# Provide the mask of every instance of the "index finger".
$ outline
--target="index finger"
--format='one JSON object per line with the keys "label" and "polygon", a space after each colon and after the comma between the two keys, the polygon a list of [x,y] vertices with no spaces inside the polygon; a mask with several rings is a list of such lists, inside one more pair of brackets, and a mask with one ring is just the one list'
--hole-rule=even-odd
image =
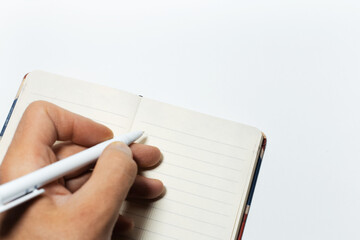
{"label": "index finger", "polygon": [[45,166],[57,160],[51,148],[56,140],[69,141],[82,146],[89,147],[113,137],[112,131],[108,128],[87,118],[81,116],[66,110],[48,102],[38,101],[29,105],[23,115],[0,169],[1,182],[18,177]]}

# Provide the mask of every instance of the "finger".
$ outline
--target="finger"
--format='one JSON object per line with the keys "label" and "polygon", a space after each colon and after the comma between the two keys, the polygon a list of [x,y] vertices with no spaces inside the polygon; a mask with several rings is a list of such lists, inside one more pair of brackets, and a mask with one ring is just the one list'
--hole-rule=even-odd
{"label": "finger", "polygon": [[[152,167],[157,164],[161,161],[161,154],[160,150],[156,147],[142,144],[135,143],[130,146],[132,151],[134,160],[138,163],[139,167],[143,168],[147,168]],[[53,146],[53,150],[55,153],[58,159],[62,159],[84,150],[88,148],[81,146],[77,145],[71,142],[63,142]]]}
{"label": "finger", "polygon": [[51,147],[56,140],[71,141],[76,144],[89,147],[112,137],[113,135],[110,129],[89,119],[70,112],[50,103],[42,101],[38,101],[29,105],[21,119],[14,137],[2,164],[0,169],[1,181],[7,181],[25,174],[47,165],[52,162],[57,160],[51,148]]}
{"label": "finger", "polygon": [[104,151],[98,160],[90,178],[79,190],[74,193],[71,202],[71,206],[80,208],[83,213],[89,210],[89,214],[96,219],[101,219],[106,224],[114,224],[116,220],[119,209],[126,197],[130,188],[134,181],[137,173],[137,164],[133,161],[131,151],[129,147],[123,143],[119,142],[116,142],[109,145]]}
{"label": "finger", "polygon": [[[159,197],[164,191],[164,187],[161,181],[155,179],[151,179],[141,176],[137,176],[135,181],[133,185],[130,190],[128,198],[139,199],[153,199]],[[158,148],[146,145],[140,144],[132,144],[131,149],[133,153],[133,157],[136,158],[137,163],[143,168],[150,167],[157,164],[160,160],[161,154]],[[91,174],[89,171],[89,165],[66,176],[65,179],[66,180],[65,185],[68,190],[73,193],[79,189],[90,178]],[[86,149],[87,148],[77,145],[73,144],[70,142],[66,142],[64,143],[60,143],[53,147],[53,149],[58,159],[62,159]]]}
{"label": "finger", "polygon": [[72,193],[76,192],[79,189],[86,183],[91,176],[92,173],[90,172],[83,174],[77,177],[73,178],[70,179],[65,181],[65,187]]}
{"label": "finger", "polygon": [[[144,177],[145,176],[138,175],[135,180],[135,181],[130,190],[127,197],[129,199],[154,199],[160,197],[165,192],[165,188],[163,184],[160,180],[148,178]],[[74,193],[84,185],[88,180],[91,176],[91,171],[65,181],[65,186],[70,192]]]}
{"label": "finger", "polygon": [[131,218],[120,215],[119,216],[115,224],[115,225],[114,229],[113,234],[116,235],[119,233],[133,229],[134,226],[134,222]]}
{"label": "finger", "polygon": [[[140,168],[148,168],[158,164],[161,160],[161,154],[159,149],[155,147],[147,145],[141,144],[132,144],[130,148],[131,148],[133,155],[134,160],[135,160]],[[53,149],[58,159],[62,159],[84,150],[87,148],[74,144],[70,142],[64,142],[66,143],[61,143],[54,146]],[[89,167],[87,166],[83,168],[66,176],[66,179],[72,178],[78,176],[87,171]]]}
{"label": "finger", "polygon": [[[127,197],[129,199],[154,199],[159,197],[165,192],[165,188],[163,184],[160,180],[147,178],[143,176],[138,175],[135,180],[135,181],[130,190]],[[73,193],[82,187],[88,180],[91,176],[90,171],[77,177],[65,181],[65,185],[68,190]]]}
{"label": "finger", "polygon": [[133,229],[135,225],[133,220],[131,218],[120,215],[119,215],[118,219],[117,219],[113,230],[111,239],[123,239],[123,235],[124,233]]}
{"label": "finger", "polygon": [[69,142],[62,142],[54,145],[52,148],[58,160],[63,159],[70,156],[87,149],[86,147],[78,145],[68,141]]}
{"label": "finger", "polygon": [[[84,150],[88,148],[74,144],[71,142],[64,142],[62,143],[57,144],[52,148],[58,160],[60,160],[75,154]],[[64,176],[64,179],[67,180],[78,177],[79,176],[83,174],[88,172],[89,170],[95,166],[95,163],[92,163],[68,174],[69,175]]]}
{"label": "finger", "polygon": [[26,110],[20,122],[16,133],[13,140],[18,144],[24,144],[21,146],[31,149],[36,145],[41,144],[52,146],[56,140],[66,141],[70,141],[76,144],[86,146],[88,147],[111,138],[113,135],[110,129],[89,119],[66,110],[48,102],[38,101],[30,104]]}
{"label": "finger", "polygon": [[163,183],[160,180],[147,178],[143,176],[139,175],[138,175],[134,183],[129,192],[128,197],[130,199],[153,199],[157,198],[163,194],[165,190]]}
{"label": "finger", "polygon": [[[165,192],[165,188],[163,184],[160,180],[148,178],[144,177],[145,176],[138,175],[135,180],[135,181],[130,190],[127,197],[129,199],[154,199],[159,197]],[[90,171],[77,177],[66,181],[65,186],[70,192],[74,193],[84,185],[88,180],[91,176]]]}
{"label": "finger", "polygon": [[133,153],[134,160],[135,160],[140,168],[147,168],[152,167],[158,164],[161,160],[161,153],[159,149],[153,146],[152,146],[141,144],[133,143],[130,147]]}
{"label": "finger", "polygon": [[[151,199],[156,198],[160,196],[164,190],[163,184],[159,180],[151,179],[146,178],[142,176],[137,176],[136,180],[129,193],[129,198],[140,199],[138,198],[147,199]],[[155,165],[159,162],[161,154],[158,148],[141,144],[133,144],[131,148],[133,153],[133,157],[137,159],[137,163],[144,168],[149,167]],[[89,179],[91,175],[89,172],[89,165],[71,173],[65,177],[65,186],[69,191],[73,193],[79,189]],[[53,149],[58,159],[62,159],[84,150],[87,148],[68,142],[64,142],[54,146]]]}

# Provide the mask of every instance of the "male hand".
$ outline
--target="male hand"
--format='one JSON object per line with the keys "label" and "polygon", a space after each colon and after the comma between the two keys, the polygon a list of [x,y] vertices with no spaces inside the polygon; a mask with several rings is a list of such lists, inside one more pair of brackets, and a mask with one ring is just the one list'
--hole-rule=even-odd
{"label": "male hand", "polygon": [[[132,221],[120,215],[119,210],[125,199],[153,199],[159,197],[164,191],[164,186],[159,180],[151,179],[137,175],[138,169],[151,167],[159,163],[161,156],[160,152],[157,148],[140,144],[133,144],[129,147],[123,143],[115,142],[106,148],[94,166],[89,166],[45,186],[45,193],[32,200],[4,213],[0,214],[0,239],[4,240],[9,239],[110,239],[113,232],[126,231],[132,227]],[[20,122],[11,144],[0,168],[0,184],[10,181],[66,157],[113,137],[111,130],[104,126],[84,117],[72,113],[47,102],[39,101],[30,105],[25,112]],[[54,145],[57,140],[64,142]]]}

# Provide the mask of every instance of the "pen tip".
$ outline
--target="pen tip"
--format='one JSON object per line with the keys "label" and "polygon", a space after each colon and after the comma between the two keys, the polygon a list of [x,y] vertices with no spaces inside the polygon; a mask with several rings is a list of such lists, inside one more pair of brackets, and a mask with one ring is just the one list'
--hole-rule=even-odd
{"label": "pen tip", "polygon": [[144,134],[144,131],[135,131],[134,133],[133,131],[134,137],[134,138],[138,139],[139,138]]}

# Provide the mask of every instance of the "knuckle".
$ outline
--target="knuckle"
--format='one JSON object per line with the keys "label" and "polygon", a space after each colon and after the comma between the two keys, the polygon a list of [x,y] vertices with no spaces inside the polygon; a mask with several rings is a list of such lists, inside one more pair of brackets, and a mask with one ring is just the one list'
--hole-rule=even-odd
{"label": "knuckle", "polygon": [[35,101],[29,104],[26,111],[31,111],[29,112],[36,111],[41,109],[45,109],[48,105],[49,103],[45,101],[41,100],[36,100],[38,101]]}
{"label": "knuckle", "polygon": [[110,145],[112,146],[108,148],[109,153],[109,157],[115,161],[116,161],[116,165],[125,173],[131,176],[135,176],[137,174],[138,168],[136,162],[133,160],[130,148],[125,144],[123,143],[116,143]]}
{"label": "knuckle", "polygon": [[39,114],[46,112],[50,104],[51,103],[45,102],[47,101],[37,100],[39,101],[35,101],[29,104],[24,113],[24,117],[32,119],[31,118]]}
{"label": "knuckle", "polygon": [[117,155],[117,161],[121,163],[120,164],[125,173],[126,173],[132,176],[135,176],[137,173],[138,168],[136,163],[127,153],[121,152],[118,154]]}
{"label": "knuckle", "polygon": [[136,162],[126,154],[124,153],[122,153],[120,158],[121,158],[122,171],[126,174],[131,177],[133,177],[137,175],[138,168]]}
{"label": "knuckle", "polygon": [[130,161],[128,161],[128,167],[127,169],[129,174],[131,174],[133,176],[137,175],[138,169],[138,167],[136,163],[133,159],[130,159]]}

